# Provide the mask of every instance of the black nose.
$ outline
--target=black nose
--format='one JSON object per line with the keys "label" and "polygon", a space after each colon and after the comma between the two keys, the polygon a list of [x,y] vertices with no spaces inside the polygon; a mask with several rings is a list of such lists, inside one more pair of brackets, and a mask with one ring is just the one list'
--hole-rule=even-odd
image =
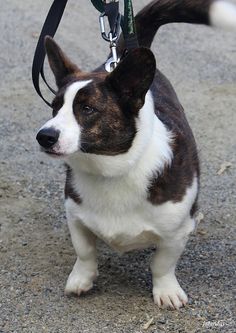
{"label": "black nose", "polygon": [[36,137],[37,140],[40,145],[44,148],[49,148],[53,146],[58,140],[60,132],[52,127],[48,128],[44,128],[39,131]]}

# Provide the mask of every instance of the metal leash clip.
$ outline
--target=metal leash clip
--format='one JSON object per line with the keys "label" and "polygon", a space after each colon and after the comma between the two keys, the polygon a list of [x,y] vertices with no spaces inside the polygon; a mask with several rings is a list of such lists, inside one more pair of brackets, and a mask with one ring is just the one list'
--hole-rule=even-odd
{"label": "metal leash clip", "polygon": [[112,72],[117,65],[120,60],[118,57],[117,52],[117,46],[116,42],[119,36],[120,30],[121,15],[118,13],[116,21],[114,26],[113,29],[111,29],[109,33],[106,32],[105,23],[105,17],[107,17],[107,15],[104,11],[99,17],[100,28],[102,37],[104,40],[110,43],[111,55],[108,59],[105,64],[105,68],[107,72]]}
{"label": "metal leash clip", "polygon": [[109,33],[110,39],[110,43],[111,55],[112,53],[111,57],[108,58],[105,64],[105,68],[107,72],[112,72],[117,65],[120,60],[120,58],[118,58],[117,52],[117,48],[116,41],[117,37],[114,41],[114,37],[112,37],[112,33]]}

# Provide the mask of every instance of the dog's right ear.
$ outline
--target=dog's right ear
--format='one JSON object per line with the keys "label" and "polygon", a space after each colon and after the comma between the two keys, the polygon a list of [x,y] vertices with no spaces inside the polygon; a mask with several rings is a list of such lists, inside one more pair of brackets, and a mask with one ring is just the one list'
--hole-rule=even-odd
{"label": "dog's right ear", "polygon": [[54,40],[50,36],[46,36],[45,39],[45,46],[46,54],[47,54],[50,67],[55,77],[56,83],[59,89],[60,88],[62,87],[66,77],[77,72],[80,72],[79,68],[69,60],[69,59],[64,53]]}
{"label": "dog's right ear", "polygon": [[130,106],[130,109],[137,111],[144,105],[145,99],[146,94],[152,83],[155,75],[156,69],[156,63],[155,58],[151,50],[147,48],[140,47],[135,49],[130,50],[126,56],[122,59],[118,65],[106,78],[106,82],[115,92],[123,103]]}

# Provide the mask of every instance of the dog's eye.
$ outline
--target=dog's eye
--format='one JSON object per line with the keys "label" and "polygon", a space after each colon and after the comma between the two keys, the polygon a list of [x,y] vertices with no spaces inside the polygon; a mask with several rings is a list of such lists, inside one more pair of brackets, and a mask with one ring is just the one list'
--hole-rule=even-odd
{"label": "dog's eye", "polygon": [[94,108],[88,105],[82,105],[82,110],[85,115],[91,115],[97,112],[97,109]]}

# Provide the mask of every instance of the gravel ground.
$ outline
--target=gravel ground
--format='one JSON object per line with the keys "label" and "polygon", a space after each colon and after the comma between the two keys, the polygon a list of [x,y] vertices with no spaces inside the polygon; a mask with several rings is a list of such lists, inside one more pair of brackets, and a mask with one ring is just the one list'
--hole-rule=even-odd
{"label": "gravel ground", "polygon": [[[193,234],[179,263],[177,275],[190,298],[189,305],[178,312],[158,309],[153,303],[151,295],[151,278],[149,263],[153,250],[132,252],[121,257],[103,244],[99,243],[99,255],[100,275],[92,291],[78,299],[65,297],[63,293],[64,285],[75,259],[66,223],[63,202],[64,166],[44,157],[38,150],[35,135],[38,129],[50,116],[50,111],[37,96],[31,85],[31,64],[37,37],[51,1],[6,0],[1,4],[0,19],[1,40],[0,69],[1,76],[0,87],[0,214],[1,286],[0,333],[33,333],[117,332],[133,333],[144,332],[144,325],[152,318],[152,324],[145,332],[235,332],[233,288],[235,290],[235,251],[236,155],[236,43],[235,34],[198,26],[172,25],[161,29],[153,47],[159,68],[170,78],[184,106],[198,143],[202,164],[202,183],[200,201],[200,211],[205,215],[197,231]],[[70,0],[56,39],[71,57],[85,70],[91,69],[103,61],[107,52],[107,45],[99,37],[96,12],[87,0]],[[231,166],[220,175],[216,174],[224,162],[230,162]],[[148,0],[134,0],[135,9],[142,7]]]}

